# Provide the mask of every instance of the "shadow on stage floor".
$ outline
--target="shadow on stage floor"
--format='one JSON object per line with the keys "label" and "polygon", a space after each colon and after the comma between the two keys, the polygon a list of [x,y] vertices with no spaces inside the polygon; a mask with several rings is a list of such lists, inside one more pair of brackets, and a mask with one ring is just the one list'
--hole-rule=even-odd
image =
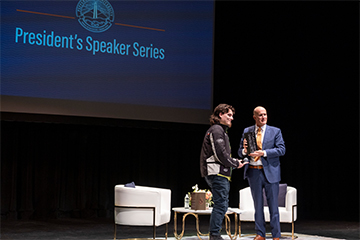
{"label": "shadow on stage floor", "polygon": [[[1,225],[1,239],[45,239],[49,240],[62,239],[114,239],[114,227],[113,220],[108,218],[104,219],[100,218],[92,219],[80,219],[68,218],[66,219],[38,220],[2,220]],[[331,221],[304,221],[298,220],[295,224],[295,234],[302,235],[302,234],[323,237],[341,239],[360,239],[359,226],[359,222]],[[152,238],[153,231],[151,227],[141,227],[117,226],[117,239],[140,238]],[[190,237],[196,235],[195,223],[194,219],[187,218],[186,220],[184,236]],[[254,223],[248,222],[241,222],[242,234],[254,234]],[[205,234],[208,229],[208,220],[205,215],[200,221],[200,231]],[[168,226],[169,232],[168,237],[174,239],[174,224],[172,220]],[[157,238],[164,238],[165,226],[161,226],[157,228]],[[291,232],[291,224],[281,224],[282,232]],[[178,219],[177,229],[179,234],[181,229],[181,220]],[[234,232],[234,226],[230,229]],[[243,239],[251,239],[253,238],[247,237]],[[268,225],[268,231],[270,230]]]}

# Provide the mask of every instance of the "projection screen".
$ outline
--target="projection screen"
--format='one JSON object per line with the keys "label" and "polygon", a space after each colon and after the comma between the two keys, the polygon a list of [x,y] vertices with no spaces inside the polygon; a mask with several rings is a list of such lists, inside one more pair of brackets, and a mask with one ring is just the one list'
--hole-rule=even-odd
{"label": "projection screen", "polygon": [[1,1],[1,112],[31,113],[145,120],[207,124],[212,108],[214,1],[128,1],[80,0],[78,1]]}

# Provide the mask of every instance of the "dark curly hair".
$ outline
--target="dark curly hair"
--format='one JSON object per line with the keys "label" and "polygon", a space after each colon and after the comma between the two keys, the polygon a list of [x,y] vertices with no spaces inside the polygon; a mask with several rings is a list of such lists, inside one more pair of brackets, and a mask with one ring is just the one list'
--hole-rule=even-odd
{"label": "dark curly hair", "polygon": [[214,110],[211,116],[210,117],[210,124],[211,126],[220,122],[220,113],[224,114],[229,112],[229,110],[232,110],[233,114],[235,114],[235,109],[231,105],[225,104],[219,104]]}

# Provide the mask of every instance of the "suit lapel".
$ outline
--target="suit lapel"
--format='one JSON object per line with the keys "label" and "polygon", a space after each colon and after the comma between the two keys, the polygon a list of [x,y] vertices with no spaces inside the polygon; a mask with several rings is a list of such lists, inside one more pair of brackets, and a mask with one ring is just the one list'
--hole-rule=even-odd
{"label": "suit lapel", "polygon": [[[255,131],[255,126],[253,126],[250,128],[250,132],[254,132],[256,134]],[[256,135],[255,135],[255,136],[256,136]]]}
{"label": "suit lapel", "polygon": [[268,125],[266,125],[266,129],[264,135],[263,142],[263,149],[267,149],[265,148],[266,146],[265,147],[264,143],[268,142],[266,141],[269,137],[270,131],[270,126]]}

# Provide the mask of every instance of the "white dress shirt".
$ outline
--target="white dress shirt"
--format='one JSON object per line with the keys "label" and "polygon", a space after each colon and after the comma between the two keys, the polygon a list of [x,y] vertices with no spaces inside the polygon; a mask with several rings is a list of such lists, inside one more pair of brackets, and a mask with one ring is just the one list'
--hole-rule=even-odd
{"label": "white dress shirt", "polygon": [[[261,166],[262,164],[261,157],[258,161],[254,161],[254,157],[251,157],[250,160],[249,164],[255,166]],[[266,123],[265,125],[261,127],[261,143],[263,144],[264,135],[266,128]],[[255,127],[255,135],[256,137],[259,128],[256,124]],[[263,150],[264,152],[264,156],[262,157],[266,157],[267,155],[265,150]],[[243,150],[243,155],[245,155],[244,148]]]}

